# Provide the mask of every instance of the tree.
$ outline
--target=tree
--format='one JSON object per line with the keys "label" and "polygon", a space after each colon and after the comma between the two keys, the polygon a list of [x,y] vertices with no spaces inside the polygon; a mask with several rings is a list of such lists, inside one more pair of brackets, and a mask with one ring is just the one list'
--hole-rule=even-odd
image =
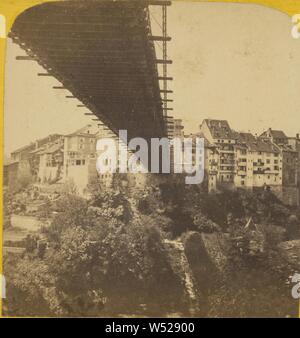
{"label": "tree", "polygon": [[[40,310],[38,303],[43,304],[43,311],[49,315],[84,316],[96,316],[101,314],[138,313],[142,311],[142,304],[147,304],[148,310],[161,311],[161,306],[168,308],[181,288],[180,278],[173,272],[167,250],[164,245],[160,230],[152,219],[146,216],[133,217],[133,212],[130,207],[124,203],[125,199],[123,195],[114,193],[96,196],[89,202],[77,196],[71,195],[64,195],[57,203],[58,214],[54,218],[51,225],[45,233],[48,243],[48,248],[41,256],[38,250],[26,253],[24,258],[7,268],[9,282],[20,295],[17,306],[23,311],[22,315],[32,315],[35,311]],[[8,301],[9,312],[16,308],[16,300],[11,305]],[[35,304],[31,309],[27,309],[28,304]]]}

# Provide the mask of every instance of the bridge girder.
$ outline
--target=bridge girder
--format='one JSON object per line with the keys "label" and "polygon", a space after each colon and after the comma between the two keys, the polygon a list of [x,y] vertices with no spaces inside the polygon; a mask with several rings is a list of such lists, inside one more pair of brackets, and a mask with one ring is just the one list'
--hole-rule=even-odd
{"label": "bridge girder", "polygon": [[[161,137],[166,135],[157,63],[171,63],[165,60],[156,60],[154,41],[160,37],[152,37],[148,8],[149,4],[169,5],[170,1],[134,1],[130,0],[108,1],[69,1],[45,3],[31,8],[22,13],[16,20],[10,32],[10,37],[26,51],[29,60],[36,60],[47,72],[40,76],[52,76],[61,82],[61,89],[67,89],[73,94],[68,97],[76,97],[99,119],[117,134],[120,129],[127,129],[129,137],[143,137],[147,139],[154,137]],[[162,37],[164,41],[169,37]]]}

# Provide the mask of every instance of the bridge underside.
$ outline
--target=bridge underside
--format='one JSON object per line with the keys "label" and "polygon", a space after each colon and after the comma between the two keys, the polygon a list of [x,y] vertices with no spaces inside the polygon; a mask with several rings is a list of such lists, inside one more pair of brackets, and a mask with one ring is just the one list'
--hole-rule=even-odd
{"label": "bridge underside", "polygon": [[165,135],[162,104],[159,85],[156,56],[149,18],[148,3],[144,1],[121,0],[117,1],[102,0],[96,1],[88,1],[68,1],[47,3],[30,8],[21,14],[16,20],[10,32],[10,37],[27,52],[28,57],[23,59],[35,60],[46,69],[46,73],[40,76],[53,76],[62,83],[61,89],[67,89],[73,94],[68,96],[78,98],[95,116],[95,120],[99,119],[115,132],[121,129],[128,129],[128,137],[160,137]]}

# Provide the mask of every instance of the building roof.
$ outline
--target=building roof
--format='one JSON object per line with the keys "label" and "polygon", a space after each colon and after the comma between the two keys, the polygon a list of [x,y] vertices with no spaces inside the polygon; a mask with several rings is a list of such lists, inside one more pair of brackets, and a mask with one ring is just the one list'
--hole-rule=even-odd
{"label": "building roof", "polygon": [[36,155],[43,152],[45,148],[45,146],[41,147],[40,147],[30,152],[30,154],[36,154]]}
{"label": "building roof", "polygon": [[12,154],[20,153],[21,152],[27,150],[29,150],[35,147],[35,143],[31,143],[31,144],[23,146],[19,148],[12,152]]}
{"label": "building roof", "polygon": [[197,132],[199,133],[192,134],[188,136],[184,136],[187,137],[194,137],[203,138],[204,140],[204,146],[208,148],[217,148],[216,145],[213,144],[209,142],[209,141],[204,135],[202,132]]}
{"label": "building roof", "polygon": [[94,125],[93,125],[89,124],[91,125],[87,125],[84,127],[79,129],[74,132],[67,135],[65,136],[68,137],[80,136],[85,137],[95,137],[95,135],[99,132],[99,128]]}
{"label": "building roof", "polygon": [[16,161],[10,158],[4,158],[4,162],[3,165],[6,166],[7,166],[19,163],[19,161]]}
{"label": "building roof", "polygon": [[240,148],[247,149],[247,144],[252,142],[255,141],[255,136],[250,133],[239,132],[235,132],[237,137],[237,140],[236,147]]}
{"label": "building roof", "polygon": [[254,135],[250,133],[246,133],[240,132],[242,133],[238,133],[238,141],[240,145],[245,145],[248,149],[250,151],[257,152],[278,153],[279,153],[279,148],[269,140],[263,140],[254,136]]}
{"label": "building roof", "polygon": [[96,136],[95,134],[81,133],[74,133],[72,134],[66,135],[66,137],[84,137],[91,138],[95,138]]}
{"label": "building roof", "polygon": [[274,130],[270,128],[268,130],[263,132],[260,137],[265,137],[269,135],[274,138],[277,139],[287,139],[287,137],[283,131],[281,130]]}
{"label": "building roof", "polygon": [[272,136],[275,138],[287,138],[287,137],[283,131],[279,130],[272,130],[270,131]]}
{"label": "building roof", "polygon": [[239,132],[238,135],[238,141],[245,142],[252,142],[256,140],[255,136],[252,134],[248,132],[248,133],[243,132]]}
{"label": "building roof", "polygon": [[52,140],[53,142],[53,140],[63,136],[64,135],[59,134],[55,133],[57,134],[51,134],[47,136],[36,140],[36,142],[40,143],[43,142],[49,142],[47,141]]}
{"label": "building roof", "polygon": [[51,154],[56,152],[60,150],[62,150],[63,146],[62,144],[54,144],[50,146],[50,147],[43,150],[38,154]]}
{"label": "building roof", "polygon": [[211,133],[213,138],[216,139],[220,138],[223,139],[236,139],[236,135],[235,134],[231,129],[227,120],[221,120],[205,119],[202,123],[206,123]]}
{"label": "building roof", "polygon": [[278,146],[282,151],[287,152],[293,152],[297,153],[297,150],[293,149],[293,148],[292,146],[288,144],[283,144],[285,145],[280,145]]}
{"label": "building roof", "polygon": [[[35,153],[35,152],[40,150],[43,148],[42,146],[36,149],[37,144],[44,143],[44,144],[48,142],[58,138],[62,136],[63,135],[57,134],[51,134],[46,137],[38,139],[33,142],[32,142],[29,144],[21,147],[13,151],[11,154],[14,154],[19,153],[23,151],[30,150],[30,153]],[[30,149],[34,149],[32,150]]]}

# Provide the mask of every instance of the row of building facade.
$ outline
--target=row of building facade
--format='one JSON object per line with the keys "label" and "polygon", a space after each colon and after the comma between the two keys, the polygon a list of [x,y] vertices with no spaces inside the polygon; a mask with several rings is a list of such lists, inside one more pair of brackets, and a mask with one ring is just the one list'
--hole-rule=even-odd
{"label": "row of building facade", "polygon": [[[204,138],[205,144],[204,152],[205,178],[205,183],[209,192],[214,192],[224,188],[232,189],[241,188],[249,189],[270,187],[278,196],[290,204],[299,204],[300,168],[300,141],[299,134],[294,137],[287,137],[283,131],[268,129],[259,136],[255,136],[250,133],[237,132],[231,129],[227,120],[219,120],[205,119],[199,127],[199,132],[188,136],[193,138],[200,137]],[[4,185],[11,185],[20,177],[29,176],[35,181],[42,184],[62,183],[70,179],[74,181],[80,192],[84,192],[88,184],[94,179],[98,179],[107,186],[112,179],[112,174],[98,175],[96,168],[97,151],[96,146],[97,140],[108,137],[120,142],[117,138],[108,128],[101,124],[87,126],[68,135],[52,135],[36,141],[13,152],[10,159],[4,165]],[[176,137],[184,138],[184,127],[181,120],[170,116],[165,118],[169,139]],[[171,155],[171,168],[174,164]]]}
{"label": "row of building facade", "polygon": [[215,191],[222,187],[226,187],[230,189],[243,188],[247,189],[264,188],[268,187],[288,204],[299,205],[300,171],[300,139],[298,134],[294,137],[287,137],[283,131],[269,129],[257,136],[250,133],[238,132],[231,129],[227,120],[219,120],[205,119],[199,127],[199,132],[196,136],[205,138],[206,144],[205,166],[206,176],[209,191]]}
{"label": "row of building facade", "polygon": [[95,162],[96,164],[96,147],[97,133],[100,131],[98,126],[89,125],[68,135],[61,135],[57,134],[38,140],[11,153],[11,158],[4,163],[4,184],[13,186],[16,181],[25,177],[31,177],[34,182],[44,184],[49,184],[62,183],[70,179],[72,179],[80,191],[83,191],[91,179],[97,176]]}

